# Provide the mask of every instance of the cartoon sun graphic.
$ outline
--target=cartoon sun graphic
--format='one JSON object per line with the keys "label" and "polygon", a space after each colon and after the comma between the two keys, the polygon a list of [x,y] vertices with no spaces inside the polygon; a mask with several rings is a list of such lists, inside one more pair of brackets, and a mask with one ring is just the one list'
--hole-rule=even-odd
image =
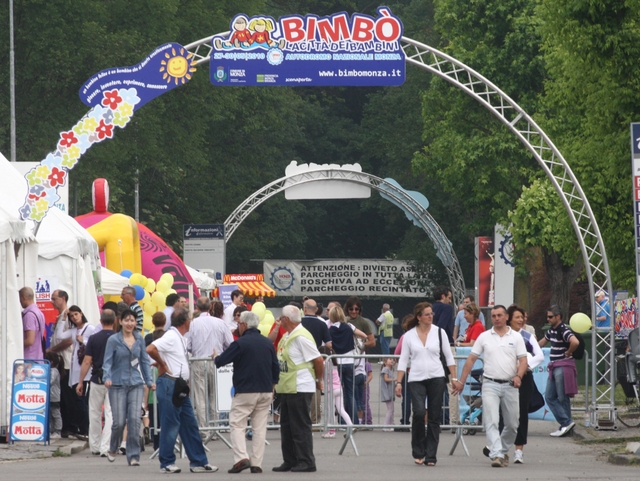
{"label": "cartoon sun graphic", "polygon": [[164,54],[167,60],[162,60],[161,63],[160,72],[164,72],[163,77],[169,84],[173,79],[177,86],[181,81],[183,85],[192,78],[191,73],[195,72],[197,69],[191,66],[190,59],[194,56],[183,48],[181,48],[179,54],[174,47],[172,49],[172,56],[168,52]]}

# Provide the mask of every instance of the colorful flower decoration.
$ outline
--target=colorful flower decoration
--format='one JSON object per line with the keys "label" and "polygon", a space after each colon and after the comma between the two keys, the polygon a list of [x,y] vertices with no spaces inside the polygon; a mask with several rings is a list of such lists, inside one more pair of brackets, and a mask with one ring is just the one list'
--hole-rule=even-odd
{"label": "colorful flower decoration", "polygon": [[105,90],[100,104],[94,107],[74,126],[69,131],[61,132],[56,151],[48,154],[41,164],[29,171],[26,176],[29,188],[24,205],[18,210],[22,219],[29,219],[39,222],[43,219],[50,207],[61,199],[57,193],[57,188],[67,183],[68,173],[75,166],[82,155],[93,145],[114,136],[114,127],[124,128],[132,118],[136,105],[141,102],[135,88]]}

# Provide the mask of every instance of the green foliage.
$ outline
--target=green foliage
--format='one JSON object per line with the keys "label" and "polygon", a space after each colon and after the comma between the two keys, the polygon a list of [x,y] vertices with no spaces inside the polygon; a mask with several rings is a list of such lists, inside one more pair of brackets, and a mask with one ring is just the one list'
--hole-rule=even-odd
{"label": "green foliage", "polygon": [[541,247],[550,252],[557,252],[564,264],[572,265],[580,254],[579,246],[567,213],[557,193],[549,181],[545,179],[537,179],[530,186],[524,188],[521,196],[516,203],[514,210],[509,212],[508,218],[512,225],[510,229],[516,248],[516,254],[520,259],[527,254],[531,247]]}

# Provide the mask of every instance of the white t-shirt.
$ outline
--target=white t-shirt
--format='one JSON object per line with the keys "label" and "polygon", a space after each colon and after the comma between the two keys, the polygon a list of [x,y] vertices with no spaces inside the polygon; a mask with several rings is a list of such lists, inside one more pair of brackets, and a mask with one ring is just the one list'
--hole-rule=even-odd
{"label": "white t-shirt", "polygon": [[[289,355],[294,364],[301,364],[305,362],[310,362],[321,356],[316,346],[314,341],[302,336],[297,336],[289,346]],[[316,392],[316,383],[310,370],[305,369],[297,370],[296,388],[297,392]],[[302,328],[301,324],[293,330],[292,333],[296,330]],[[284,334],[283,339],[287,337],[290,334]]]}
{"label": "white t-shirt", "polygon": [[167,366],[170,376],[177,377],[181,377],[188,381],[190,374],[188,360],[186,352],[187,342],[180,332],[172,326],[163,336],[152,343],[157,349],[161,357]]}
{"label": "white t-shirt", "polygon": [[517,373],[518,358],[526,357],[527,353],[524,341],[521,335],[513,330],[509,327],[507,333],[501,336],[495,332],[493,328],[480,334],[472,348],[471,353],[477,356],[484,354],[484,376],[499,380],[511,380]]}
{"label": "white t-shirt", "polygon": [[238,306],[237,306],[233,303],[226,308],[225,307],[223,319],[228,328],[232,331],[236,329],[237,327],[237,323],[234,319],[233,315],[234,311]]}
{"label": "white t-shirt", "polygon": [[167,306],[163,311],[166,317],[166,322],[164,328],[165,331],[168,331],[171,326],[171,316],[174,311],[175,310],[173,306]]}

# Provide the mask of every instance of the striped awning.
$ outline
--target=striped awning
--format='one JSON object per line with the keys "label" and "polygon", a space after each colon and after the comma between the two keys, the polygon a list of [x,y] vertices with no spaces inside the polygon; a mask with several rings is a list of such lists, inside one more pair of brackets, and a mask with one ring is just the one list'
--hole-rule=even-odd
{"label": "striped awning", "polygon": [[245,297],[254,298],[259,296],[268,297],[275,297],[277,292],[265,283],[263,274],[225,274],[223,280],[225,284],[234,284],[238,286],[238,289],[242,291]]}

